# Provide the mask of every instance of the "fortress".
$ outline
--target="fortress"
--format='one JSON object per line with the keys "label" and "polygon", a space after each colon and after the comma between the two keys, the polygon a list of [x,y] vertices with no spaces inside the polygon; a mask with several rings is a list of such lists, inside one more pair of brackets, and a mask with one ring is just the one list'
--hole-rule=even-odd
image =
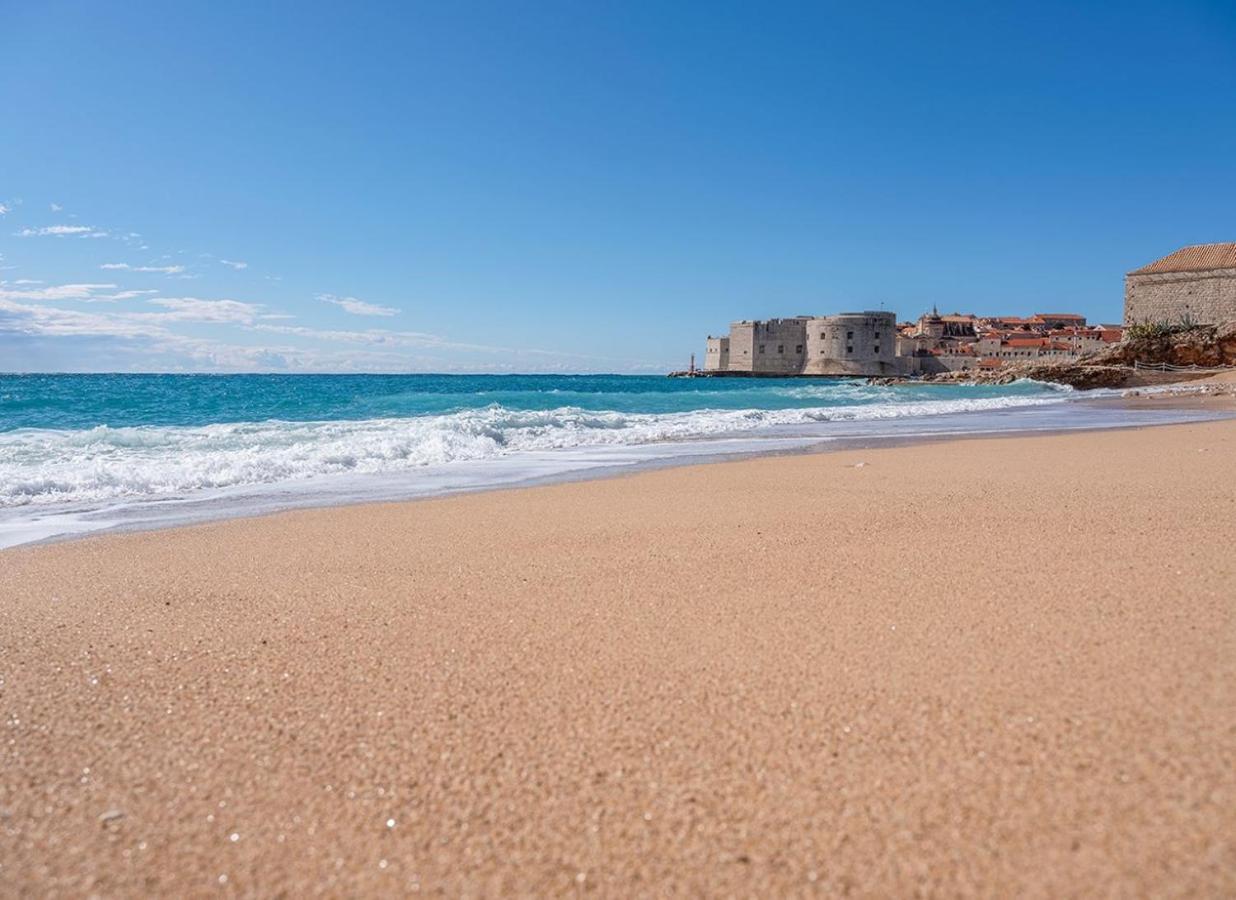
{"label": "fortress", "polygon": [[896,352],[898,332],[895,313],[879,311],[866,311],[819,317],[799,317],[732,323],[728,337],[708,337],[705,358],[705,372],[776,376],[817,375],[852,376],[901,375]]}
{"label": "fortress", "polygon": [[812,376],[866,377],[927,375],[946,372],[998,368],[1010,362],[1067,362],[1121,340],[1124,328],[1117,325],[1088,325],[1084,316],[1072,313],[1040,313],[1027,317],[960,314],[942,315],[934,308],[914,322],[898,323],[894,312],[878,311],[849,312],[830,316],[810,316],[733,322],[728,335],[707,337],[704,369],[680,374],[781,377]]}
{"label": "fortress", "polygon": [[996,369],[1010,363],[1069,362],[1122,340],[1125,326],[1148,323],[1213,325],[1236,320],[1236,242],[1188,246],[1126,275],[1124,324],[1087,324],[1086,317],[1073,313],[1039,313],[1026,317],[1001,315],[941,314],[934,308],[914,322],[897,322],[894,312],[872,311],[733,322],[727,336],[707,337],[704,368],[675,374],[717,376],[919,376],[954,371]]}
{"label": "fortress", "polygon": [[1216,324],[1236,320],[1236,243],[1214,243],[1186,247],[1128,274],[1125,283],[1125,324],[1190,321],[1200,324]]}

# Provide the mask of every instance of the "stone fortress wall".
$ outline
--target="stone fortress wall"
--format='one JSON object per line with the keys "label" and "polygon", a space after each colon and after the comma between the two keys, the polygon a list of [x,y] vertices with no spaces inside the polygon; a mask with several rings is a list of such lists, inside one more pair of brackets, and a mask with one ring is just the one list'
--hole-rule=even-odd
{"label": "stone fortress wall", "polygon": [[1188,245],[1166,256],[1127,274],[1125,278],[1125,325],[1148,323],[1176,323],[1186,319],[1204,325],[1213,325],[1236,320],[1236,242]]}
{"label": "stone fortress wall", "polygon": [[1215,324],[1236,320],[1236,268],[1188,272],[1131,273],[1126,277],[1124,324],[1175,322],[1187,317],[1201,324]]}
{"label": "stone fortress wall", "polygon": [[874,376],[899,374],[896,352],[896,318],[893,312],[861,312],[808,319],[806,323],[806,358],[800,374]]}
{"label": "stone fortress wall", "polygon": [[729,364],[727,371],[746,372],[751,374],[788,376],[801,374],[805,354],[806,317],[734,322],[730,329]]}
{"label": "stone fortress wall", "polygon": [[705,357],[705,371],[774,376],[818,375],[859,376],[897,375],[900,371],[896,351],[896,318],[893,312],[867,311],[820,317],[800,317],[732,323],[728,337],[709,337]]}
{"label": "stone fortress wall", "polygon": [[704,367],[704,371],[723,371],[729,369],[730,340],[729,336],[721,337],[707,337]]}

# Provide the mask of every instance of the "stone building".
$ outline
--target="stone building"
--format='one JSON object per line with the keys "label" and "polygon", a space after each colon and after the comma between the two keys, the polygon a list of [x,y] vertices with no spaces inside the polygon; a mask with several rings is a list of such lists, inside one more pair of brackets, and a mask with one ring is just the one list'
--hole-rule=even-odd
{"label": "stone building", "polygon": [[1087,326],[1085,317],[1074,313],[1040,313],[1028,318],[1001,316],[978,317],[972,314],[942,315],[934,308],[915,322],[897,323],[893,312],[865,311],[818,317],[808,316],[732,323],[728,336],[708,336],[703,375],[810,376],[914,376],[961,370],[997,368],[1007,363],[1037,360],[1066,362],[1120,340],[1124,334],[1121,326]]}
{"label": "stone building", "polygon": [[896,322],[894,313],[869,311],[822,317],[798,317],[732,323],[728,337],[708,337],[705,358],[705,371],[774,376],[819,375],[893,375],[899,372],[896,354]]}
{"label": "stone building", "polygon": [[744,321],[732,323],[729,338],[729,370],[759,375],[801,375],[804,359],[807,316],[757,321]]}
{"label": "stone building", "polygon": [[1217,243],[1186,247],[1125,275],[1125,325],[1152,322],[1175,322],[1188,318],[1202,325],[1236,320],[1236,243]]}
{"label": "stone building", "polygon": [[721,371],[728,370],[729,366],[730,341],[729,337],[715,337],[711,336],[707,337],[704,371]]}
{"label": "stone building", "polygon": [[847,375],[870,376],[899,374],[896,352],[897,343],[896,316],[891,312],[867,311],[859,313],[843,313],[838,315],[808,319],[806,323],[806,355],[801,373],[808,375]]}

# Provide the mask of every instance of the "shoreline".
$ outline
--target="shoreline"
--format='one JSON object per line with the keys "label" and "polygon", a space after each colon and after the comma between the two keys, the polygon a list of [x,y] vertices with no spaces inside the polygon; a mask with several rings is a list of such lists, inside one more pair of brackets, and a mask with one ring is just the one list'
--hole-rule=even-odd
{"label": "shoreline", "polygon": [[1228,420],[1161,428],[976,439],[744,460],[518,490],[290,513],[15,549],[3,554],[8,596],[0,611],[5,742],[0,748],[0,851],[7,890],[84,894],[373,892],[526,893],[796,893],[1229,893],[1236,885],[1236,753],[1235,569],[1236,422]]}
{"label": "shoreline", "polygon": [[[290,482],[232,487],[198,496],[141,499],[94,509],[58,509],[55,505],[29,508],[45,517],[68,516],[59,530],[25,528],[37,537],[13,539],[0,533],[0,555],[7,550],[117,534],[180,528],[213,522],[264,517],[299,510],[330,509],[421,500],[619,477],[664,469],[773,456],[836,452],[851,449],[900,446],[951,440],[1153,427],[1191,421],[1188,417],[1160,422],[1135,419],[1126,423],[1054,424],[1043,427],[1027,421],[1006,429],[979,425],[994,413],[970,412],[908,419],[893,424],[923,428],[905,435],[891,433],[750,437],[658,443],[626,447],[632,458],[610,463],[585,463],[540,474],[527,474],[470,485],[465,478],[459,484],[430,489],[396,488],[394,475],[374,478],[365,486],[361,475],[350,491],[333,477],[301,484]],[[1059,404],[1078,404],[1080,408],[1138,411],[1153,409],[1205,411],[1214,419],[1236,416],[1236,405],[1227,388],[1228,376],[1204,382],[1165,386],[1147,392],[1133,391],[1118,397],[1078,398]],[[1057,406],[997,411],[994,417],[1053,412]],[[953,421],[969,422],[980,427],[933,430]],[[453,463],[449,474],[458,475],[467,464]],[[534,471],[540,461],[533,453],[528,467]],[[89,518],[104,520],[99,524],[80,524]],[[0,520],[0,528],[19,529]]]}

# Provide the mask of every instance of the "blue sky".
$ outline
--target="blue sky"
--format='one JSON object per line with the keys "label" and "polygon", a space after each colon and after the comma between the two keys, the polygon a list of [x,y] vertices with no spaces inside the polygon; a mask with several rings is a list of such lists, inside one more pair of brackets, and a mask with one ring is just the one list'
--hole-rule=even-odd
{"label": "blue sky", "polygon": [[926,307],[982,312],[1080,311],[1097,320],[1120,321],[1123,273],[1185,244],[1236,239],[1236,11],[1232,2],[1120,3],[364,3],[73,3],[44,0],[0,6],[0,370],[658,371],[681,366],[732,319],[879,307],[911,319]]}

